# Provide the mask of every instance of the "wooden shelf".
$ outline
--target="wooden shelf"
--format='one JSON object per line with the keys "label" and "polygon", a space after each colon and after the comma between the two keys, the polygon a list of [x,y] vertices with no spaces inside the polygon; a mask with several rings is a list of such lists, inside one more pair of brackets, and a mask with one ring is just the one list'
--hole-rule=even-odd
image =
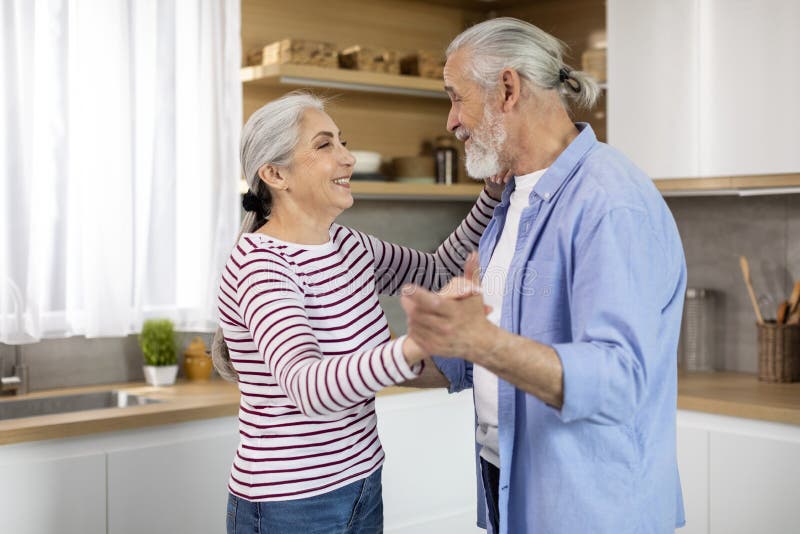
{"label": "wooden shelf", "polygon": [[444,81],[418,77],[319,67],[284,64],[282,65],[250,66],[241,68],[241,79],[243,84],[250,85],[272,86],[283,85],[303,87],[319,87],[352,91],[412,96],[417,97],[446,99],[447,95],[443,89]]}
{"label": "wooden shelf", "polygon": [[[683,179],[659,179],[654,181],[658,189],[666,196],[714,196],[718,195],[745,196],[764,194],[800,193],[800,174],[785,174],[783,175],[764,175]],[[351,186],[355,198],[375,199],[422,200],[439,201],[473,201],[484,187],[481,183],[462,183],[450,185],[388,182],[352,181]],[[240,181],[240,193],[244,194],[248,189],[244,181]]]}
{"label": "wooden shelf", "polygon": [[800,174],[768,174],[762,175],[669,179],[657,179],[653,181],[664,196],[705,196],[718,195],[747,196],[763,194],[779,194],[793,192],[800,192]]}
{"label": "wooden shelf", "polygon": [[385,182],[351,181],[351,187],[353,194],[356,198],[387,199],[442,200],[467,200],[471,201],[475,200],[484,187],[482,183],[468,184],[470,183],[449,185]]}
{"label": "wooden shelf", "polygon": [[[367,181],[351,181],[351,187],[354,197],[367,199],[422,200],[440,201],[455,200],[474,201],[484,187],[481,183],[448,185]],[[249,189],[243,179],[239,181],[239,193],[243,195]]]}

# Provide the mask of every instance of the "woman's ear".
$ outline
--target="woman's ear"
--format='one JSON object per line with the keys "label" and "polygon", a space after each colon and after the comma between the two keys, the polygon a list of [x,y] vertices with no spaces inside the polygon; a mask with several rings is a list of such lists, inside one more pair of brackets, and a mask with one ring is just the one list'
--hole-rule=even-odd
{"label": "woman's ear", "polygon": [[266,164],[259,168],[258,173],[259,178],[263,181],[273,190],[288,190],[288,183],[285,177],[281,173],[281,169],[275,165]]}

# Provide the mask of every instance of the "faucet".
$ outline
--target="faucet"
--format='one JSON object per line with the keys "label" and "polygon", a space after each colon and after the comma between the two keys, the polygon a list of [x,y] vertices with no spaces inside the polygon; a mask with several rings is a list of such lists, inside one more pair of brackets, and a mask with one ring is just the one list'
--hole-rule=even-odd
{"label": "faucet", "polygon": [[15,362],[13,368],[13,375],[0,378],[0,392],[10,391],[14,394],[19,395],[27,394],[29,387],[29,379],[28,366],[24,365],[21,346],[16,344],[14,351],[15,351]]}
{"label": "faucet", "polygon": [[[0,392],[10,391],[14,394],[18,395],[22,395],[27,393],[29,389],[29,377],[28,366],[24,364],[21,345],[15,345],[14,352],[15,356],[13,368],[13,375],[9,376],[2,376],[3,367],[0,360]],[[11,280],[7,280],[12,289],[11,293],[15,303],[17,329],[19,332],[22,322],[22,299],[18,288]]]}

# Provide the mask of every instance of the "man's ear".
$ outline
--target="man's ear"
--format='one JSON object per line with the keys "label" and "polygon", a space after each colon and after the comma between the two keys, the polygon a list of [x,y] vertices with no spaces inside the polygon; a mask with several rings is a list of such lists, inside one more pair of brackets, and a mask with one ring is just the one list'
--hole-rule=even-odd
{"label": "man's ear", "polygon": [[274,165],[266,164],[259,168],[258,173],[259,178],[263,181],[273,190],[284,190],[288,189],[288,182],[281,172],[281,168]]}
{"label": "man's ear", "polygon": [[517,71],[510,68],[506,68],[501,71],[501,80],[503,91],[503,97],[502,108],[505,113],[512,110],[519,100],[522,87],[522,81]]}

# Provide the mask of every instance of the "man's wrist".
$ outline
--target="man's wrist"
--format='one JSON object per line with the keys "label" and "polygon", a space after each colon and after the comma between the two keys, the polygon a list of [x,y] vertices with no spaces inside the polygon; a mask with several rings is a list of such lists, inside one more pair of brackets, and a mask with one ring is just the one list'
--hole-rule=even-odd
{"label": "man's wrist", "polygon": [[483,367],[487,367],[490,362],[496,359],[496,354],[499,340],[501,339],[505,331],[487,319],[486,318],[484,328],[476,329],[475,342],[470,344],[470,350],[467,359]]}

